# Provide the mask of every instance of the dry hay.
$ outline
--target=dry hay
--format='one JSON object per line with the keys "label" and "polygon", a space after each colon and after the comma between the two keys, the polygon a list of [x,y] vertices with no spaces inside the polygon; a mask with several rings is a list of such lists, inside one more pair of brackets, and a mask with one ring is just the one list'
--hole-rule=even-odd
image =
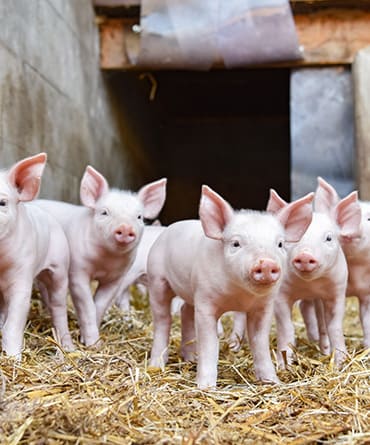
{"label": "dry hay", "polygon": [[[195,365],[181,362],[179,355],[179,323],[177,318],[173,329],[169,363],[164,372],[152,372],[146,367],[152,332],[150,312],[146,300],[135,295],[131,317],[124,317],[118,309],[112,309],[106,318],[102,329],[103,345],[97,350],[79,348],[79,352],[62,355],[51,338],[50,320],[38,301],[33,303],[25,337],[26,346],[22,363],[17,363],[2,356],[0,387],[0,444],[182,444],[279,443],[299,445],[307,443],[370,443],[369,414],[370,405],[369,360],[366,352],[360,349],[361,333],[357,313],[357,300],[348,300],[345,333],[350,355],[342,371],[336,370],[330,357],[323,357],[316,346],[307,342],[301,320],[296,317],[298,338],[297,351],[297,363],[288,371],[278,372],[283,384],[277,386],[260,384],[255,381],[249,349],[246,345],[237,355],[229,351],[225,342],[221,340],[218,386],[217,391],[197,391],[195,384]],[[71,328],[76,341],[78,332],[74,315],[70,309]],[[276,347],[276,337],[273,329],[271,346]],[[226,331],[230,330],[230,321],[226,320]]]}

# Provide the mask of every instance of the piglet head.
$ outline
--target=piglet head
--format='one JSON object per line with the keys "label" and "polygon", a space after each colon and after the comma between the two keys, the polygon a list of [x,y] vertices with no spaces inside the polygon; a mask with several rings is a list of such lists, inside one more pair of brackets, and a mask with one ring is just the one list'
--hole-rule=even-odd
{"label": "piglet head", "polygon": [[0,173],[0,237],[2,238],[7,235],[10,231],[16,227],[18,215],[18,207],[19,203],[33,200],[37,197],[40,189],[41,179],[46,164],[47,156],[45,152],[40,154],[26,158],[16,163],[8,170]]}
{"label": "piglet head", "polygon": [[288,208],[277,216],[270,213],[247,210],[234,211],[231,207],[223,198],[206,186],[203,186],[199,212],[200,218],[205,235],[210,238],[217,240],[223,245],[223,259],[229,280],[256,295],[263,296],[270,294],[275,287],[279,284],[285,268],[286,259],[285,240],[292,238],[299,238],[309,224],[313,213],[306,207],[307,203],[312,201],[312,195],[303,202],[288,204]]}
{"label": "piglet head", "polygon": [[88,166],[82,179],[80,191],[81,202],[87,207],[91,209],[93,217],[95,234],[100,243],[107,249],[121,253],[127,252],[136,247],[142,235],[144,224],[144,218],[152,219],[156,217],[162,208],[166,197],[166,179],[162,179],[146,185],[140,189],[138,193],[114,189],[110,189],[106,179],[92,167]]}
{"label": "piglet head", "polygon": [[360,233],[361,211],[357,198],[357,192],[353,192],[341,200],[332,186],[327,183],[320,177],[318,180],[318,187],[315,194],[315,210],[312,222],[302,239],[290,252],[290,261],[294,272],[303,279],[310,281],[321,277],[328,273],[333,267],[341,254],[341,244],[358,238]]}
{"label": "piglet head", "polygon": [[346,236],[342,237],[342,246],[345,253],[347,257],[356,258],[360,260],[365,261],[370,255],[370,202],[366,201],[358,201],[361,211],[361,217],[360,232],[358,237]]}
{"label": "piglet head", "polygon": [[358,194],[356,190],[341,200],[335,189],[327,182],[322,178],[318,176],[318,184],[315,195],[315,211],[326,214],[332,218],[337,224],[339,228],[339,239],[342,246],[351,249],[356,249],[365,244],[369,245],[365,240],[366,236],[364,230],[366,226],[361,204],[358,199]]}

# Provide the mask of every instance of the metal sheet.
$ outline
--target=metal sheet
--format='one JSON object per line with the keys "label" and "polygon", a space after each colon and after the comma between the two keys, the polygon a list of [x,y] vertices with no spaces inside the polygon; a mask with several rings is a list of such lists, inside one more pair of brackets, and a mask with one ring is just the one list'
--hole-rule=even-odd
{"label": "metal sheet", "polygon": [[293,70],[291,76],[290,98],[291,112],[291,173],[292,199],[296,199],[307,193],[315,190],[317,185],[317,176],[321,176],[336,188],[340,196],[344,196],[355,188],[354,137],[354,120],[352,78],[350,69],[335,68],[313,68]]}
{"label": "metal sheet", "polygon": [[131,62],[135,64],[163,68],[209,69],[216,64],[223,64],[228,68],[266,62],[274,62],[301,58],[295,28],[288,0],[282,0],[204,0],[143,0],[141,10],[140,48],[138,54],[130,53]]}
{"label": "metal sheet", "polygon": [[220,1],[219,22],[217,35],[218,39],[218,46],[226,67],[235,67],[250,64],[298,59],[302,56],[300,52],[294,23],[288,2],[284,0],[229,0],[225,2]]}

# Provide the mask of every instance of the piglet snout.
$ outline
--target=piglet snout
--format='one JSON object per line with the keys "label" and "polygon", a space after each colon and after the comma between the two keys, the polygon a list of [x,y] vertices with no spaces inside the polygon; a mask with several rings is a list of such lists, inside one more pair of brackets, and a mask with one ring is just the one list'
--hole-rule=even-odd
{"label": "piglet snout", "polygon": [[115,230],[114,235],[115,238],[118,243],[126,244],[130,243],[136,239],[136,235],[134,230],[133,229],[130,225],[123,224]]}
{"label": "piglet snout", "polygon": [[302,252],[296,256],[293,260],[293,264],[296,269],[301,272],[311,272],[318,268],[318,262],[313,255],[308,252]]}
{"label": "piglet snout", "polygon": [[252,268],[251,272],[251,276],[252,280],[259,284],[273,284],[279,279],[281,274],[281,270],[279,266],[276,262],[268,258],[264,258],[259,260],[257,264]]}

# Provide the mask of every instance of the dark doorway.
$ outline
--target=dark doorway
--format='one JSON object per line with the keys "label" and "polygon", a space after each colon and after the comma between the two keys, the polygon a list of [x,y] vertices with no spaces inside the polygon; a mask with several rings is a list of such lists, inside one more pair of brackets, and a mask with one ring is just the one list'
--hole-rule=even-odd
{"label": "dark doorway", "polygon": [[286,69],[249,70],[198,72],[153,72],[157,88],[154,101],[149,101],[150,77],[139,80],[139,73],[122,73],[111,75],[108,80],[112,91],[125,111],[124,115],[126,131],[132,136],[127,145],[137,144],[131,148],[137,163],[136,179],[140,177],[143,182],[164,176],[168,176],[168,197],[161,219],[166,224],[181,219],[197,217],[201,185],[207,184],[229,201],[234,208],[245,208],[264,209],[268,198],[269,188],[274,187],[284,199],[290,200],[290,143],[289,98],[290,71]]}

